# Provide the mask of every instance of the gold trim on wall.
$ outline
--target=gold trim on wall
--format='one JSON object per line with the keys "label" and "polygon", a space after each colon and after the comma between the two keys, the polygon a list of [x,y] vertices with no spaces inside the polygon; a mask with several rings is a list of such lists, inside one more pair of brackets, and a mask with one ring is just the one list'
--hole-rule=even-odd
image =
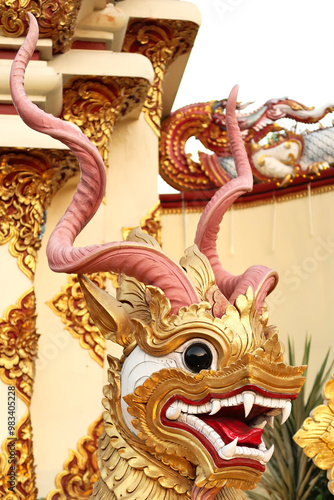
{"label": "gold trim on wall", "polygon": [[8,459],[13,457],[9,446],[10,440],[5,440],[2,444],[2,454],[0,454],[0,493],[4,494],[4,499],[11,500],[33,500],[37,499],[36,478],[33,453],[32,429],[29,409],[35,375],[35,360],[37,356],[38,340],[39,336],[36,332],[35,294],[32,287],[19,298],[16,305],[7,307],[3,317],[0,321],[0,377],[2,381],[10,386],[15,386],[15,396],[23,400],[28,407],[28,411],[15,427],[15,442],[14,446],[15,454],[15,495],[8,490],[8,475],[10,464]]}
{"label": "gold trim on wall", "polygon": [[35,376],[35,360],[37,356],[38,344],[38,340],[39,336],[36,332],[35,294],[33,288],[31,288],[19,298],[16,305],[8,306],[5,310],[3,318],[0,319],[0,378],[5,384],[16,385],[16,395],[29,406],[32,394],[33,383]]}
{"label": "gold trim on wall", "polygon": [[77,172],[78,165],[72,153],[67,150],[46,150],[11,148],[0,148],[0,245],[9,243],[9,253],[17,258],[19,268],[26,276],[32,280],[35,272],[37,253],[41,245],[41,240],[46,217],[46,210],[55,194],[64,183]]}

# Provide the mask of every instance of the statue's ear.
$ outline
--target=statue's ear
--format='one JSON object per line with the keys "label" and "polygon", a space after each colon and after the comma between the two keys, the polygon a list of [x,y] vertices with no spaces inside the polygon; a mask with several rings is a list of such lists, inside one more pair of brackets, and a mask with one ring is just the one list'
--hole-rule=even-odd
{"label": "statue's ear", "polygon": [[134,340],[134,332],[135,328],[128,314],[121,303],[105,291],[96,286],[93,282],[83,275],[77,275],[83,292],[91,318],[106,339],[111,340],[124,347],[129,346]]}

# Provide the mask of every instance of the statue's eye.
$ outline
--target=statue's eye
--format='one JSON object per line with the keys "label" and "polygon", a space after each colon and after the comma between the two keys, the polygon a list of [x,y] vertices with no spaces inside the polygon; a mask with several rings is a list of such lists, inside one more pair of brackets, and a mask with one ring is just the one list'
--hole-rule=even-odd
{"label": "statue's eye", "polygon": [[209,346],[206,344],[198,342],[190,345],[184,352],[184,362],[188,369],[198,374],[201,370],[210,369],[213,361],[213,356]]}

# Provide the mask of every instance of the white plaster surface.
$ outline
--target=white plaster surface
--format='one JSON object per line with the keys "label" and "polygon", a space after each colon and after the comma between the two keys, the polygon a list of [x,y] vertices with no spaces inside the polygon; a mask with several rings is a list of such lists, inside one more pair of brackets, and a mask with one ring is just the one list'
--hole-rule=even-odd
{"label": "white plaster surface", "polygon": [[63,74],[65,84],[72,76],[79,75],[101,75],[127,77],[141,77],[146,79],[152,83],[154,77],[152,65],[146,57],[139,54],[125,53],[113,53],[106,51],[84,50],[74,49],[66,53],[55,56],[53,60],[48,64],[57,72]]}
{"label": "white plaster surface", "polygon": [[[52,67],[48,66],[47,61],[39,61],[31,60],[26,70],[24,83],[26,92],[30,99],[35,103],[41,104],[43,108],[47,112],[58,116],[62,108],[62,76],[55,71]],[[11,103],[11,98],[9,84],[9,80],[12,64],[12,60],[0,60],[0,98],[1,102],[6,102]]]}
{"label": "white plaster surface", "polygon": [[64,144],[46,135],[33,130],[23,123],[19,116],[13,115],[0,115],[0,128],[1,132],[0,137],[0,147],[17,147],[49,149],[59,149],[63,150],[68,149]]}
{"label": "white plaster surface", "polygon": [[[40,58],[42,60],[48,60],[52,58],[52,42],[51,38],[38,39],[37,43],[36,48],[39,52]],[[7,50],[18,50],[24,42],[25,37],[19,37],[15,38],[7,37],[0,35],[0,43],[1,49]]]}
{"label": "white plaster surface", "polygon": [[[59,85],[61,86],[61,77],[50,67],[49,67],[45,61],[39,61],[31,60],[25,74],[25,89],[28,94],[40,94],[49,92]],[[12,60],[0,60],[0,92],[3,93],[9,88],[9,77],[12,64]]]}

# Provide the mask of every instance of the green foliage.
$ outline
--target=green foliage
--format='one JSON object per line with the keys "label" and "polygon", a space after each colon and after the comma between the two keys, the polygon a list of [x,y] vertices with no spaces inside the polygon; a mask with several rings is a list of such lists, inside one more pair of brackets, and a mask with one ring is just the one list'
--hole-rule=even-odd
{"label": "green foliage", "polygon": [[[293,440],[294,435],[314,408],[322,403],[322,390],[325,383],[330,377],[334,361],[328,366],[329,351],[328,351],[311,387],[307,397],[304,385],[297,399],[293,402],[291,414],[287,422],[281,427],[279,416],[275,418],[274,430],[266,427],[264,434],[264,439],[267,445],[275,444],[275,450],[273,456],[267,465],[261,481],[261,488],[266,492],[265,496],[256,491],[247,493],[250,499],[259,500],[332,500],[332,496],[327,487],[326,472],[319,469],[314,465],[312,460],[307,457],[302,450]],[[302,365],[308,365],[311,346],[311,340],[306,337]],[[288,352],[290,365],[296,365],[294,346],[289,340]]]}

